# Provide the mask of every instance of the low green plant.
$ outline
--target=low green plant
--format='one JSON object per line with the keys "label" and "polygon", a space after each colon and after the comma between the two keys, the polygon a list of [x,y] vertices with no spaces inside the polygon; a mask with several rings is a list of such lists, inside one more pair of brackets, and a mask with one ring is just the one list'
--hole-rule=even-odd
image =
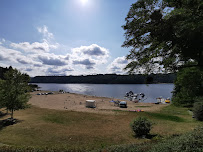
{"label": "low green plant", "polygon": [[170,139],[167,140],[163,142],[161,142],[153,146],[148,152],[183,152],[181,151],[188,152],[202,152],[203,150],[203,127],[200,127],[196,129],[195,130],[177,137]]}
{"label": "low green plant", "polygon": [[193,112],[195,120],[196,119],[200,121],[203,121],[203,102],[198,102],[194,103]]}
{"label": "low green plant", "polygon": [[137,137],[140,137],[148,135],[152,127],[152,122],[147,119],[148,118],[142,117],[138,117],[137,119],[133,120],[132,124],[131,122],[131,127],[133,131]]}

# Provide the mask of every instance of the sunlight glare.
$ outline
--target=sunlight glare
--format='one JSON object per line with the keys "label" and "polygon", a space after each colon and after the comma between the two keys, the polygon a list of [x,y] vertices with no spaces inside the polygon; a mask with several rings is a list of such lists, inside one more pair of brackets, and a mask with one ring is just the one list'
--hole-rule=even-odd
{"label": "sunlight glare", "polygon": [[81,0],[82,5],[83,4],[85,4],[89,1],[87,0]]}

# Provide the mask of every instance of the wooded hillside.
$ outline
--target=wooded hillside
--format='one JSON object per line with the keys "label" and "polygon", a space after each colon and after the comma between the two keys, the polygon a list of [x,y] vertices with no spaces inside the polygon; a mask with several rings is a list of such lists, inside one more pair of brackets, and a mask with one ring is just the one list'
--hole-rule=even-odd
{"label": "wooded hillside", "polygon": [[140,75],[126,75],[108,74],[99,74],[97,75],[92,75],[82,76],[84,75],[78,76],[37,76],[33,78],[31,78],[31,83],[83,83],[102,84],[135,84],[154,83],[173,83],[175,79],[176,75],[177,74],[158,74],[144,75],[138,74]]}

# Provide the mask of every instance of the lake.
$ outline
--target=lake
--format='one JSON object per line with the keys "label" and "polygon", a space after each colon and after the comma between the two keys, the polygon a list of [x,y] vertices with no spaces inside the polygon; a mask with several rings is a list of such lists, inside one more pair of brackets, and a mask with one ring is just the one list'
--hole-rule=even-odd
{"label": "lake", "polygon": [[144,93],[147,99],[143,102],[150,102],[148,103],[156,102],[156,98],[161,96],[164,98],[172,97],[172,93],[174,86],[174,84],[147,84],[149,85],[143,84],[64,84],[46,83],[34,83],[39,86],[41,90],[58,91],[61,89],[67,92],[88,95],[104,97],[109,97],[113,98],[124,99],[124,94],[125,96],[126,92],[132,91],[135,93]]}

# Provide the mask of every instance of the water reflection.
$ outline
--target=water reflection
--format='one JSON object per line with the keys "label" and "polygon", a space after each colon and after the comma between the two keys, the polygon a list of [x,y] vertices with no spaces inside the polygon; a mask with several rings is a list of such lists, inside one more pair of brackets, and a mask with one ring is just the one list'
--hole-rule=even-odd
{"label": "water reflection", "polygon": [[173,90],[174,85],[172,84],[152,84],[148,85],[144,84],[52,84],[48,84],[38,83],[40,84],[36,84],[43,90],[58,91],[61,89],[62,89],[67,92],[78,93],[80,94],[91,95],[106,97],[116,98],[123,99],[126,92],[132,91],[135,93],[139,93],[143,92],[146,96],[147,100],[146,98],[145,102],[156,102],[156,98],[161,96],[164,98],[170,97],[170,99],[172,95],[171,93]]}

